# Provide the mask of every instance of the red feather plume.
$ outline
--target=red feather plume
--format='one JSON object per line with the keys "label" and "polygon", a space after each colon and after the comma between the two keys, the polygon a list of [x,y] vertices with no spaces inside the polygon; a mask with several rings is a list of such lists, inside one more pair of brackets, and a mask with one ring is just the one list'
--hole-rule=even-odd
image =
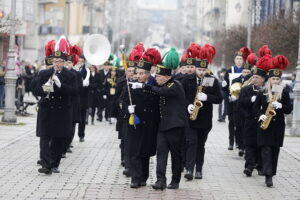
{"label": "red feather plume", "polygon": [[272,68],[273,68],[273,60],[271,55],[269,54],[266,55],[262,57],[257,61],[256,66],[257,67],[261,69],[262,69],[267,72],[268,71]]}
{"label": "red feather plume", "polygon": [[200,59],[207,59],[209,63],[210,64],[211,64],[216,53],[216,51],[215,47],[209,44],[205,44],[201,49],[200,53],[199,55]]}
{"label": "red feather plume", "polygon": [[45,56],[48,56],[53,55],[55,47],[56,42],[53,40],[49,41],[45,46]]}
{"label": "red feather plume", "polygon": [[76,65],[77,64],[79,60],[79,56],[76,54],[75,53],[73,60],[73,64]]}
{"label": "red feather plume", "polygon": [[251,54],[247,56],[247,61],[249,64],[254,66],[256,63],[258,59],[258,58],[255,53],[251,53]]}
{"label": "red feather plume", "polygon": [[80,57],[82,55],[82,51],[80,47],[76,45],[73,45],[71,48],[71,55],[78,55]]}
{"label": "red feather plume", "polygon": [[289,61],[288,60],[285,56],[281,55],[278,55],[274,57],[273,60],[273,68],[279,69],[281,70],[285,70],[288,65],[289,65]]}
{"label": "red feather plume", "polygon": [[248,56],[252,53],[252,51],[250,48],[246,47],[243,47],[240,49],[240,53],[241,51],[243,55],[243,60],[246,61]]}
{"label": "red feather plume", "polygon": [[139,61],[142,57],[145,50],[143,45],[142,43],[138,43],[132,50],[130,54],[129,55],[128,60],[131,61],[139,62]]}
{"label": "red feather plume", "polygon": [[187,53],[184,53],[181,58],[181,62],[185,62],[188,56]]}
{"label": "red feather plume", "polygon": [[200,54],[201,46],[199,44],[195,43],[191,43],[189,47],[187,48],[186,52],[188,57],[191,58],[200,58]]}
{"label": "red feather plume", "polygon": [[270,55],[272,56],[272,52],[269,48],[268,45],[263,45],[259,50],[259,56],[262,57],[269,54]]}
{"label": "red feather plume", "polygon": [[142,57],[144,61],[151,63],[154,65],[156,65],[160,63],[161,63],[161,55],[159,51],[157,49],[153,48],[148,48],[150,49],[147,49],[144,53]]}

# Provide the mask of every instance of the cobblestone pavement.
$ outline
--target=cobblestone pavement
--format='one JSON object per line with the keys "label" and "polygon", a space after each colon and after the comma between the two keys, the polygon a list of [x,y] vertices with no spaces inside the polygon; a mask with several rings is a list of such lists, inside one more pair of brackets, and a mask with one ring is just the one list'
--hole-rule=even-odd
{"label": "cobblestone pavement", "polygon": [[[69,199],[73,200],[78,199],[223,199],[236,199],[240,200],[251,199],[286,199],[291,200],[300,198],[300,161],[285,151],[281,150],[279,161],[278,174],[274,179],[274,188],[265,188],[264,177],[259,177],[255,171],[253,178],[247,178],[242,174],[244,162],[242,158],[237,156],[237,150],[227,151],[227,124],[214,122],[214,127],[209,136],[206,148],[206,154],[202,180],[195,180],[188,182],[183,178],[180,184],[180,190],[155,191],[150,186],[155,180],[155,156],[151,160],[151,174],[146,187],[135,189],[129,189],[130,180],[122,175],[122,168],[120,164],[119,141],[113,125],[110,125],[106,122],[98,122],[93,126],[87,126],[85,143],[79,143],[76,137],[72,154],[67,154],[67,158],[63,159],[60,167],[61,173],[49,176],[39,174],[36,169],[40,168],[36,164],[39,152],[38,145],[39,140],[35,136],[34,124],[36,118],[30,117],[26,119],[29,125],[24,126],[24,135],[20,134],[20,128],[16,130],[19,134],[7,144],[0,147],[0,199],[6,200],[13,199]],[[0,135],[9,134],[6,127],[0,126]],[[168,177],[170,181],[170,163],[168,169]]]}

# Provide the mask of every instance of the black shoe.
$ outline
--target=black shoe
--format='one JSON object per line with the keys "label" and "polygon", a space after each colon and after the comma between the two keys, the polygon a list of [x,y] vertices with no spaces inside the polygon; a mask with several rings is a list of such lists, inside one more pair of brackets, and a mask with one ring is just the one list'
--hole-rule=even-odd
{"label": "black shoe", "polygon": [[136,183],[131,183],[130,186],[130,188],[139,188],[140,186],[140,184]]}
{"label": "black shoe", "polygon": [[156,190],[164,190],[166,188],[166,184],[161,182],[159,182],[157,181],[156,183],[152,185],[152,188]]}
{"label": "black shoe", "polygon": [[59,169],[55,167],[56,168],[52,168],[51,171],[54,173],[60,173],[60,170]]}
{"label": "black shoe", "polygon": [[146,182],[141,182],[140,185],[140,187],[143,187],[147,185]]}
{"label": "black shoe", "polygon": [[233,145],[229,145],[228,150],[233,150]]}
{"label": "black shoe", "polygon": [[102,122],[102,119],[98,118],[97,117],[97,121]]}
{"label": "black shoe", "polygon": [[178,189],[179,187],[179,183],[172,183],[172,182],[166,187],[169,189]]}
{"label": "black shoe", "polygon": [[37,165],[42,165],[42,160],[38,160],[37,163]]}
{"label": "black shoe", "polygon": [[252,175],[252,170],[248,168],[245,168],[243,172],[247,177],[251,177]]}
{"label": "black shoe", "polygon": [[79,141],[80,142],[84,142],[85,141],[84,138],[80,138]]}
{"label": "black shoe", "polygon": [[71,147],[69,147],[66,152],[68,153],[72,153],[72,150],[69,148]]}
{"label": "black shoe", "polygon": [[272,187],[273,185],[272,176],[266,176],[265,179],[265,183],[267,187]]}
{"label": "black shoe", "polygon": [[75,147],[71,144],[70,143],[69,148],[73,148]]}
{"label": "black shoe", "polygon": [[238,155],[241,157],[244,155],[244,150],[243,149],[239,149]]}
{"label": "black shoe", "polygon": [[61,158],[66,158],[66,154],[64,154],[66,153],[62,154]]}
{"label": "black shoe", "polygon": [[202,179],[203,178],[202,174],[203,173],[199,171],[195,173],[195,179]]}
{"label": "black shoe", "polygon": [[39,168],[38,171],[39,173],[43,173],[48,175],[52,174],[52,173],[51,169],[50,169],[43,167],[41,168]]}
{"label": "black shoe", "polygon": [[127,176],[125,177],[130,177],[131,176],[130,171],[128,168],[124,170],[123,171],[123,175]]}
{"label": "black shoe", "polygon": [[192,180],[193,178],[193,173],[191,171],[187,171],[185,175],[184,174],[184,178],[186,178],[188,180]]}

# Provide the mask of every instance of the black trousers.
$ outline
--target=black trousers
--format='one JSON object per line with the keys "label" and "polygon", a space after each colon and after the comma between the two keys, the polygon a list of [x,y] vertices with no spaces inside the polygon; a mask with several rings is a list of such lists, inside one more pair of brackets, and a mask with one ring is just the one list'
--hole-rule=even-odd
{"label": "black trousers", "polygon": [[204,163],[205,147],[205,144],[207,140],[208,135],[211,129],[203,129],[191,128],[187,128],[185,129],[186,137],[186,169],[189,171],[193,172],[196,164],[196,172],[202,172],[202,168]]}
{"label": "black trousers", "polygon": [[42,167],[44,167],[50,169],[51,167],[51,162],[52,158],[51,151],[50,147],[51,137],[45,136],[41,136],[40,139],[40,158],[42,162]]}
{"label": "black trousers", "polygon": [[80,116],[81,122],[79,123],[78,130],[78,134],[79,138],[83,138],[85,137],[85,133],[86,121],[87,109],[81,109],[81,118]]}
{"label": "black trousers", "polygon": [[60,163],[62,154],[63,154],[67,138],[61,138],[53,137],[55,138],[51,138],[51,143],[50,148],[52,153],[52,157],[51,168],[56,167],[58,168]]}
{"label": "black trousers", "polygon": [[280,149],[280,147],[266,146],[262,146],[261,149],[262,167],[263,172],[265,176],[272,176],[276,175],[277,169],[278,160]]}
{"label": "black trousers", "polygon": [[130,168],[130,142],[128,134],[128,119],[123,119],[122,126],[122,137],[121,142],[122,146],[120,146],[124,149],[121,149],[121,157],[123,153],[124,160],[124,164],[126,169]]}
{"label": "black trousers", "polygon": [[42,166],[49,169],[56,167],[59,167],[60,162],[62,154],[64,151],[65,146],[66,142],[66,138],[59,138],[46,136],[42,136],[40,142],[41,154]]}
{"label": "black trousers", "polygon": [[156,171],[157,181],[160,182],[166,183],[166,175],[165,177],[168,158],[168,153],[170,152],[171,154],[172,170],[172,182],[177,183],[179,183],[181,178],[182,160],[182,152],[181,154],[182,146],[181,148],[184,132],[183,128],[174,128],[172,129],[167,131],[161,132],[163,131],[159,131],[157,137],[157,166]]}
{"label": "black trousers", "polygon": [[73,122],[72,125],[71,133],[71,137],[67,138],[66,141],[65,150],[64,148],[64,152],[65,154],[67,150],[70,146],[74,138],[75,134],[76,122]]}
{"label": "black trousers", "polygon": [[130,161],[131,183],[136,183],[147,182],[147,180],[149,176],[149,163],[150,157],[141,157],[134,155],[135,156],[131,156]]}
{"label": "black trousers", "polygon": [[252,146],[246,145],[245,150],[245,168],[247,168],[251,170],[252,170],[256,167],[258,158],[257,159],[258,153],[258,147],[254,145]]}
{"label": "black trousers", "polygon": [[228,114],[228,118],[229,122],[228,124],[229,134],[229,145],[233,146],[234,145],[235,135],[235,129],[234,125],[233,114]]}
{"label": "black trousers", "polygon": [[91,118],[92,122],[94,122],[95,112],[96,112],[96,108],[94,108],[90,107],[89,110],[89,115],[90,115],[92,119]]}

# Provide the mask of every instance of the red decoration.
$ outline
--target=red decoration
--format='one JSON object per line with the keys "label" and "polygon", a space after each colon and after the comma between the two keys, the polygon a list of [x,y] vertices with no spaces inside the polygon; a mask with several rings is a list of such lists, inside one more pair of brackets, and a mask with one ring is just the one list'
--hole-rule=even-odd
{"label": "red decoration", "polygon": [[187,48],[186,53],[189,58],[200,58],[200,54],[201,46],[199,44],[195,43],[191,43],[189,47]]}
{"label": "red decoration", "polygon": [[82,55],[82,51],[80,47],[76,45],[73,45],[71,48],[71,55],[78,55],[80,57]]}
{"label": "red decoration", "polygon": [[268,45],[263,45],[259,50],[259,56],[262,57],[269,54],[270,55],[272,56],[272,52],[269,48]]}
{"label": "red decoration", "polygon": [[240,53],[241,51],[243,55],[243,60],[246,61],[248,56],[252,53],[252,51],[250,48],[246,47],[243,47],[240,49]]}
{"label": "red decoration", "polygon": [[256,64],[256,67],[262,69],[267,72],[272,68],[273,68],[273,60],[271,55],[269,54],[268,54],[264,56],[259,59]]}
{"label": "red decoration", "polygon": [[285,56],[281,55],[278,55],[274,57],[273,60],[273,68],[276,69],[285,70],[288,65],[289,65],[289,61],[288,60]]}
{"label": "red decoration", "polygon": [[249,64],[254,66],[256,63],[258,59],[258,58],[255,53],[251,53],[251,54],[247,56],[247,61]]}
{"label": "red decoration", "polygon": [[156,65],[160,63],[161,63],[161,55],[159,51],[157,49],[153,48],[148,48],[150,49],[147,49],[144,53],[142,57],[144,61],[151,63],[154,65]]}
{"label": "red decoration", "polygon": [[208,60],[209,64],[211,64],[216,53],[216,51],[215,47],[209,44],[205,44],[201,49],[199,57],[201,58],[199,59],[204,59]]}
{"label": "red decoration", "polygon": [[45,56],[49,56],[54,54],[54,51],[56,42],[53,40],[49,41],[45,46]]}
{"label": "red decoration", "polygon": [[185,62],[188,56],[187,53],[184,53],[181,58],[181,62]]}
{"label": "red decoration", "polygon": [[138,43],[132,50],[128,58],[129,61],[132,61],[139,62],[139,61],[142,57],[145,50],[143,45],[142,43]]}

